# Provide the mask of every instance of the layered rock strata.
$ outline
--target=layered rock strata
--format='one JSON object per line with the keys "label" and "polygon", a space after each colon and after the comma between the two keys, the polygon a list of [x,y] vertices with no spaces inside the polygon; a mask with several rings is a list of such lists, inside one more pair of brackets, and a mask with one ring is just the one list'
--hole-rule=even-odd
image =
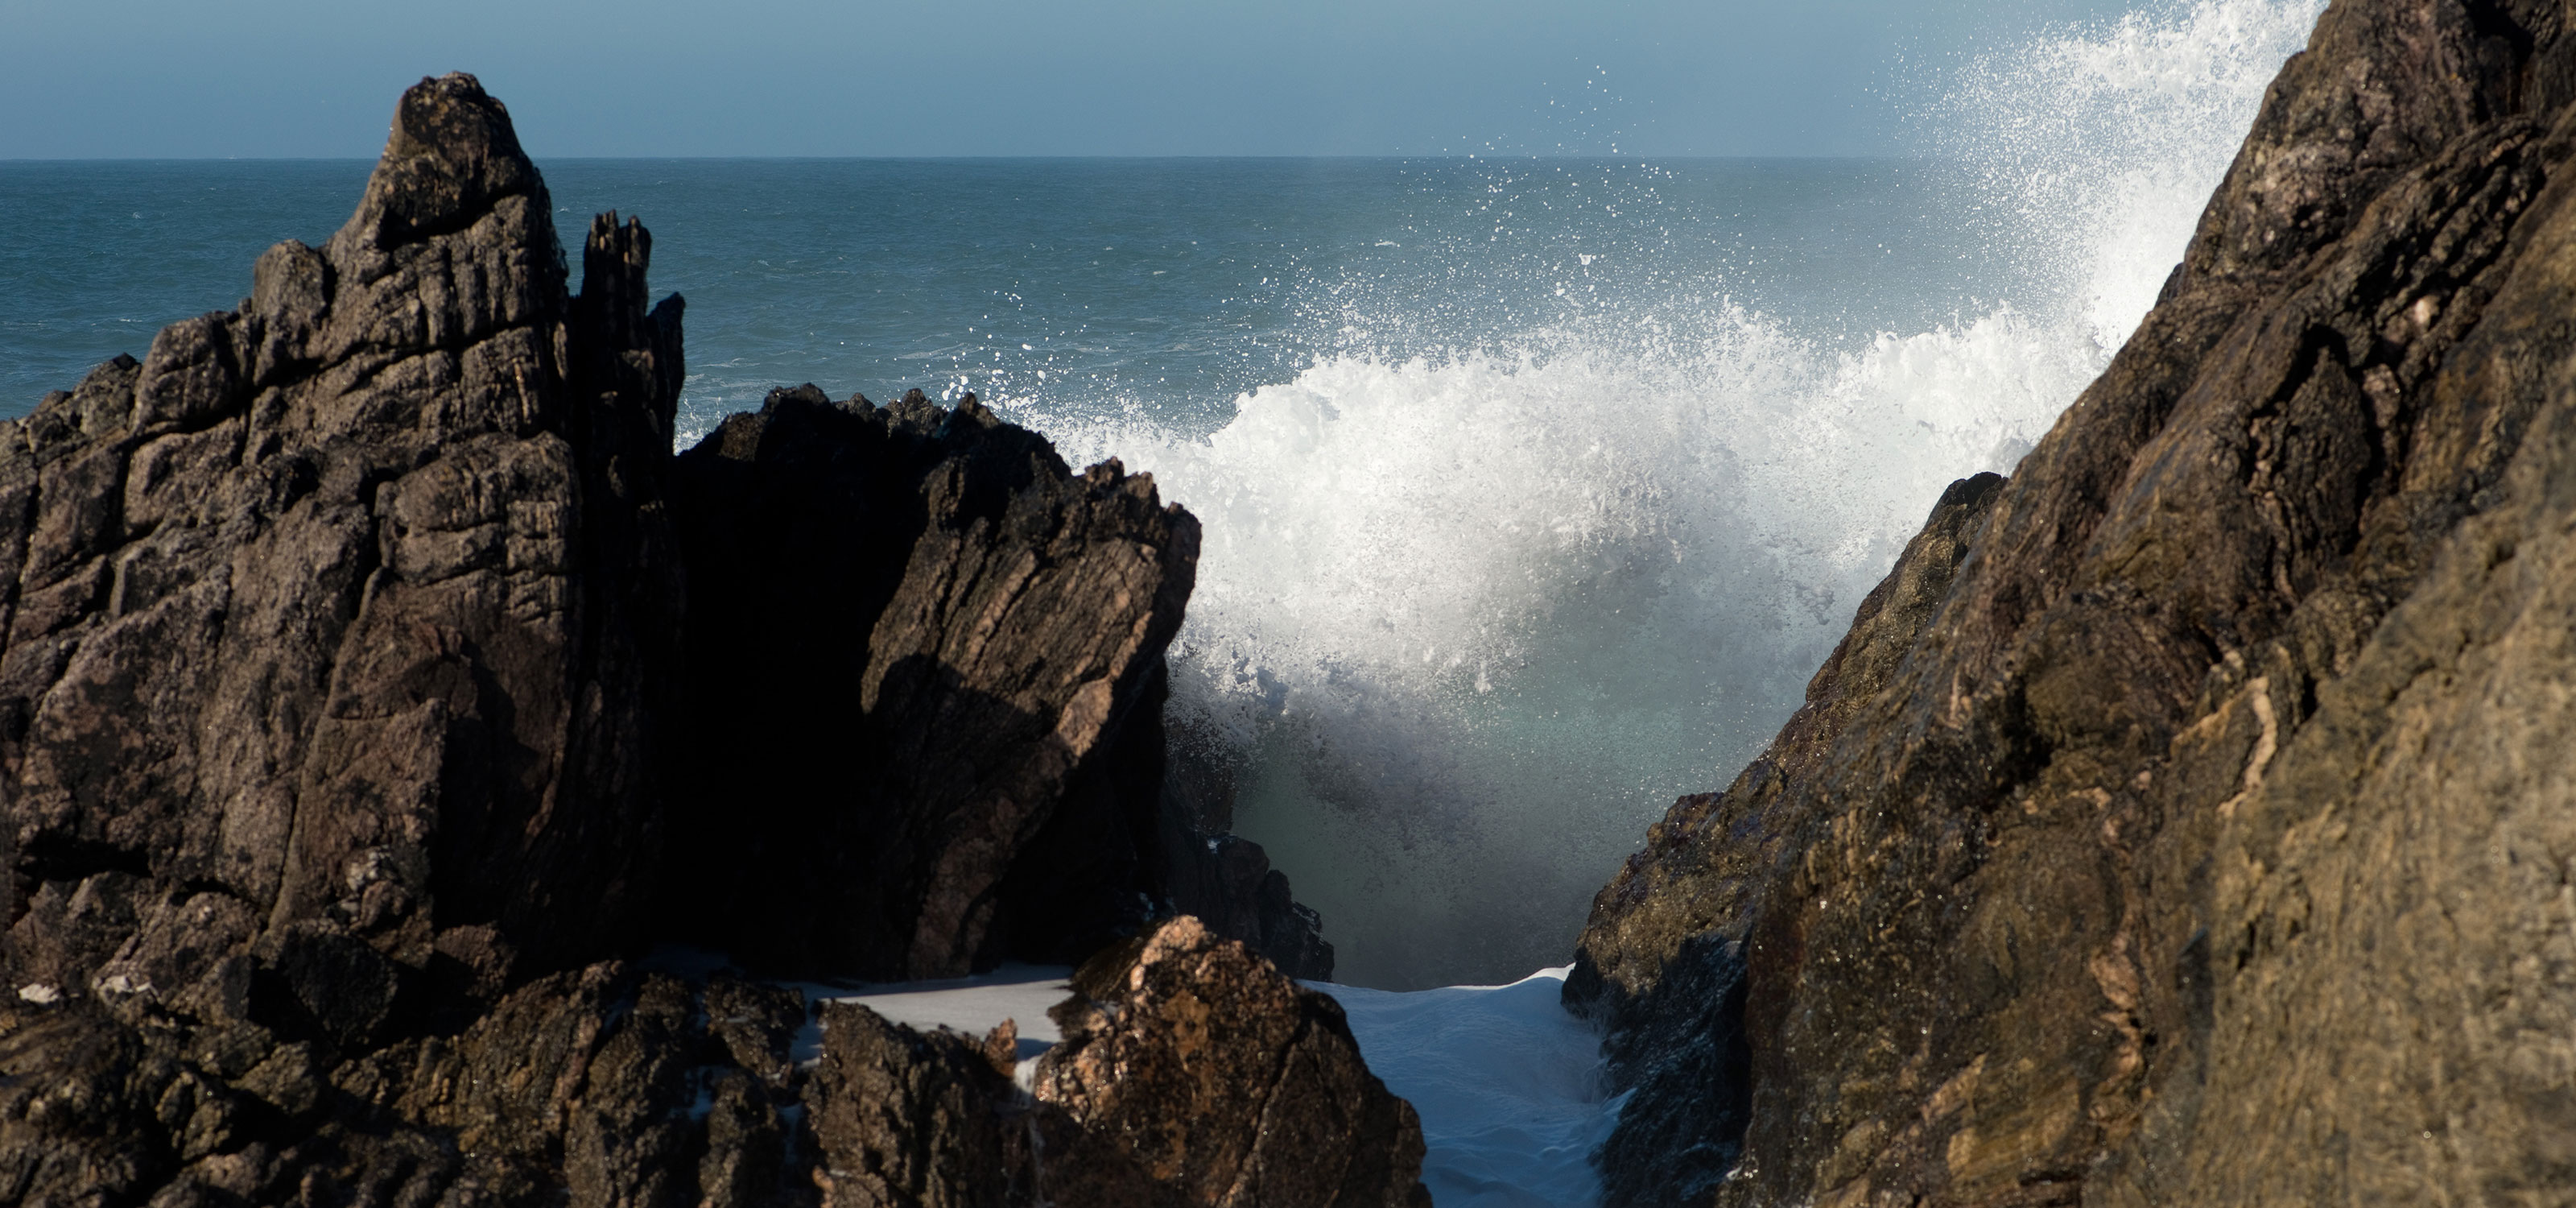
{"label": "layered rock strata", "polygon": [[2576,45],[2555,5],[2358,0],[2333,6],[2280,76],[2153,314],[2007,482],[1964,482],[1945,498],[1771,748],[1722,793],[1682,799],[1596,901],[1568,999],[1614,1022],[1613,1056],[1636,1093],[1603,1157],[1611,1204],[2570,1203],[2576,911],[2564,873],[2575,846],[2576,378]]}
{"label": "layered rock strata", "polygon": [[[1160,853],[1162,655],[1190,586],[1195,525],[1113,464],[1073,475],[1038,438],[964,405],[837,406],[791,391],[675,462],[671,427],[682,374],[678,298],[646,307],[647,234],[605,215],[590,228],[579,295],[569,294],[546,192],[499,106],[465,75],[412,88],[356,216],[320,250],[284,243],[262,257],[245,304],[164,330],[142,363],[120,358],[0,431],[0,1202],[36,1205],[1025,1203],[1031,1187],[944,1170],[864,1196],[830,1163],[844,1122],[876,1110],[921,1153],[937,1149],[938,1111],[883,1113],[882,1086],[848,1077],[852,1022],[820,1065],[796,1040],[815,1021],[797,993],[723,977],[676,977],[627,962],[657,940],[717,940],[799,973],[953,973],[1002,956],[1072,956],[1149,925],[1168,877]],[[1357,1114],[1386,1153],[1419,1152],[1418,1131],[1358,1064],[1344,1031],[1334,1076],[1281,1085],[1279,1119]],[[1210,1054],[1316,1032],[1309,1002],[1247,997]],[[942,1043],[888,1033],[876,1063],[929,1106],[955,1090],[915,1059]],[[1266,1152],[1239,1111],[1193,1120],[1195,1144]],[[1137,1010],[1138,1045],[1209,1035]],[[1396,1199],[1415,1189],[1414,1168],[1392,1158],[1370,1167]],[[986,1056],[975,1092],[1017,1093]],[[1065,1183],[1056,1204],[1112,1203]]]}

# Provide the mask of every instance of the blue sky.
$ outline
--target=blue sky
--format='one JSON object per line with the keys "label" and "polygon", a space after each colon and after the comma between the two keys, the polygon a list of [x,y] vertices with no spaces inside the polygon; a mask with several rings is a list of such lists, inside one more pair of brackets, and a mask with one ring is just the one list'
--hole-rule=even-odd
{"label": "blue sky", "polygon": [[511,107],[524,141],[536,155],[1119,155],[1620,152],[1654,156],[1902,153],[1906,97],[1962,54],[2020,37],[2045,23],[2107,18],[2130,6],[2105,0],[1473,0],[1053,0],[568,0],[249,0],[0,0],[0,158],[374,156],[398,90],[426,73],[471,70]]}

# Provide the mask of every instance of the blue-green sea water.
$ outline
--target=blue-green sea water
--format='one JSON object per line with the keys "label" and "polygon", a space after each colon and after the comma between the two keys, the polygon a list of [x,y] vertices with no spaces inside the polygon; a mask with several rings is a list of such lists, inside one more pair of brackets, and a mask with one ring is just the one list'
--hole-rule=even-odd
{"label": "blue-green sea water", "polygon": [[[683,444],[777,386],[812,381],[834,394],[975,393],[1084,462],[1118,456],[1206,523],[1200,581],[1177,652],[1173,720],[1183,735],[1239,768],[1236,820],[1323,914],[1347,982],[1392,987],[1503,981],[1567,958],[1590,897],[1676,793],[1720,788],[1785,718],[1855,606],[1951,478],[2012,465],[2116,349],[2163,280],[2272,74],[2315,15],[2311,0],[2201,0],[2092,30],[2060,31],[1960,67],[1947,103],[1916,118],[1923,154],[1900,160],[543,160],[566,246],[604,209],[638,216],[654,231],[653,283],[688,297]],[[356,203],[367,162],[0,162],[0,416],[15,415],[178,318],[238,304],[259,251],[282,237],[320,244]]]}

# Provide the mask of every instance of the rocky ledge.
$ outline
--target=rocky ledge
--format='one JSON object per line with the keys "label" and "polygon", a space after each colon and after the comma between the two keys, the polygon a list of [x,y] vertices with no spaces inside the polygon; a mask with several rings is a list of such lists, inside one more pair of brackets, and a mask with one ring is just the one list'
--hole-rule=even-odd
{"label": "rocky ledge", "polygon": [[2447,0],[2338,0],[2281,75],[2152,315],[2007,482],[1987,477],[1954,486],[1810,686],[1805,707],[1728,790],[1681,800],[1596,901],[1568,998],[1613,1021],[1612,1060],[1635,1094],[1601,1157],[1611,1203],[2040,1205],[2576,1202],[2576,708],[2576,132],[2576,42],[2558,5]]}
{"label": "rocky ledge", "polygon": [[[358,211],[325,245],[272,248],[241,308],[184,322],[0,430],[0,1183],[0,1201],[25,1204],[851,1204],[1398,1203],[1418,1199],[1419,1125],[1362,1065],[1337,1012],[1234,939],[1255,941],[1319,977],[1330,959],[1276,877],[1243,878],[1164,787],[1163,656],[1192,586],[1197,525],[1112,461],[1075,475],[1042,440],[963,402],[833,403],[810,388],[781,392],[677,459],[670,450],[682,362],[680,299],[647,306],[648,234],[607,214],[592,224],[573,295],[545,189],[497,101],[453,75],[407,91]],[[1029,1094],[1002,1068],[1015,1048],[916,1032],[742,977],[679,979],[630,962],[668,941],[718,946],[760,973],[889,978],[1116,953]],[[1270,1072],[1238,1084],[1121,1080],[1215,1062]],[[1292,1141],[1345,1155],[1342,1166],[1277,1160]],[[1227,938],[1172,916],[1176,899],[1201,904]]]}

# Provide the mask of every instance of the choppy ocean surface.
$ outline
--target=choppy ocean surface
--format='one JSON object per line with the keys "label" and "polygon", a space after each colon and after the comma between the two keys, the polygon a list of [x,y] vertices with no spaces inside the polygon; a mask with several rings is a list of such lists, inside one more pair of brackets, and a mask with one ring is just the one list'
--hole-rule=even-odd
{"label": "choppy ocean surface", "polygon": [[[2281,60],[2305,39],[2315,0],[2207,0],[2149,8],[2116,25],[2048,32],[1950,71],[1937,102],[1907,120],[1920,155],[1896,160],[566,160],[542,162],[568,247],[600,209],[639,215],[655,234],[654,284],[689,297],[683,445],[776,386],[812,381],[836,395],[971,392],[1053,437],[1076,465],[1114,454],[1204,519],[1207,544],[1176,667],[1173,717],[1185,741],[1238,768],[1237,830],[1267,845],[1340,951],[1339,981],[1390,988],[1505,981],[1566,959],[1590,897],[1677,793],[1719,789],[1784,720],[1856,605],[1952,478],[2011,466],[2118,347],[2167,275]],[[281,237],[321,243],[356,203],[367,162],[18,162],[0,162],[0,415],[15,415],[178,318],[237,304],[257,253]]]}

